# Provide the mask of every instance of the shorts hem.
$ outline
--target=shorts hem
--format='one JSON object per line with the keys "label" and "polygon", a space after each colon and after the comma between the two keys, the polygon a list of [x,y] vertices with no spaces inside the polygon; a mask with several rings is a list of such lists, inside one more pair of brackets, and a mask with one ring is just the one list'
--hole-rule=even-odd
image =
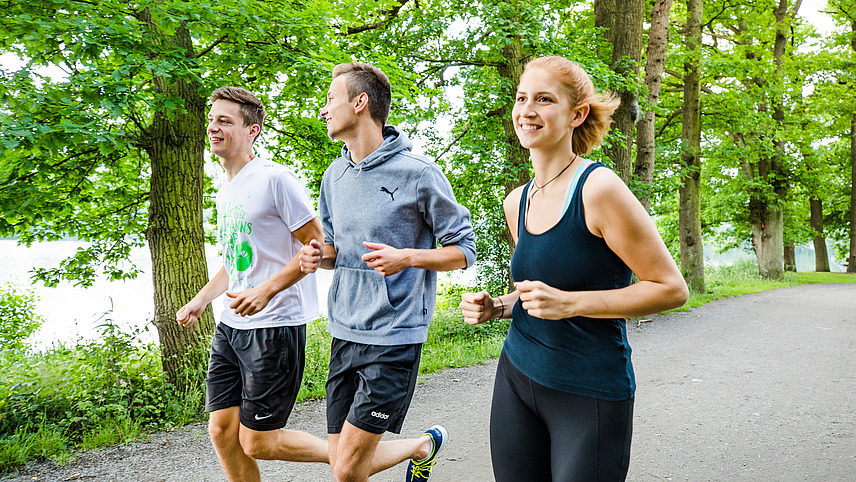
{"label": "shorts hem", "polygon": [[[348,419],[347,421],[353,425],[357,428],[365,431],[371,433],[379,435],[389,431],[387,427],[378,427],[373,425],[367,424],[361,421]],[[397,431],[392,433],[398,433]]]}
{"label": "shorts hem", "polygon": [[240,422],[244,426],[252,430],[262,432],[278,430],[284,428],[287,424],[287,420],[282,422],[275,423],[269,424],[258,424],[251,421],[245,420],[242,418]]}
{"label": "shorts hem", "polygon": [[240,407],[242,403],[241,399],[236,401],[227,402],[210,405],[206,404],[204,408],[204,412],[208,413],[216,411],[233,407]]}

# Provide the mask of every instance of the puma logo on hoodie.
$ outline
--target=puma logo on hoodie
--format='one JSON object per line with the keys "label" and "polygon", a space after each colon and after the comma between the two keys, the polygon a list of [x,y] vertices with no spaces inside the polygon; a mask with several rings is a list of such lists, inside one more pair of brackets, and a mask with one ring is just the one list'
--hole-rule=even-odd
{"label": "puma logo on hoodie", "polygon": [[390,195],[393,201],[395,200],[394,198],[394,194],[398,189],[399,188],[395,188],[391,193],[386,187],[381,187],[379,191],[384,192]]}

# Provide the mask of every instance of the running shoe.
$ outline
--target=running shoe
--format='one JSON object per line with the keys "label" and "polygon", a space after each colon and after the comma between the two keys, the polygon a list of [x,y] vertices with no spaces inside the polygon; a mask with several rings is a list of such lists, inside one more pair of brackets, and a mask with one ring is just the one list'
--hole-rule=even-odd
{"label": "running shoe", "polygon": [[448,439],[448,434],[445,428],[439,425],[435,425],[426,431],[422,436],[431,438],[431,447],[428,457],[418,461],[411,459],[408,465],[405,482],[421,482],[428,481],[431,475],[431,469],[436,463],[436,457],[442,446]]}

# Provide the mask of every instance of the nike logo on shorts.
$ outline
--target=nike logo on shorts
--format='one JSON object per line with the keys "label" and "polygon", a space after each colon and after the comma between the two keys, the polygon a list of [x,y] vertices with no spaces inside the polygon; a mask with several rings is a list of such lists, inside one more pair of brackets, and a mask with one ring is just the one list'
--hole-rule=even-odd
{"label": "nike logo on shorts", "polygon": [[269,418],[273,416],[273,414],[269,414],[264,416],[259,416],[259,414],[255,414],[254,418],[257,421],[263,420]]}

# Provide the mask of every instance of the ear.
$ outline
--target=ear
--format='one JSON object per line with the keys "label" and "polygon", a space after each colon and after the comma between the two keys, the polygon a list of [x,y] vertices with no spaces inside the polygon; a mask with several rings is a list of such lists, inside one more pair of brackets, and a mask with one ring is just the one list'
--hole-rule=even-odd
{"label": "ear", "polygon": [[571,127],[575,128],[581,125],[586,119],[590,112],[590,104],[584,104],[576,110],[574,118],[571,123]]}
{"label": "ear", "polygon": [[249,136],[255,138],[256,138],[260,132],[260,127],[258,124],[254,124],[250,127]]}
{"label": "ear", "polygon": [[355,113],[359,113],[363,111],[368,108],[369,101],[368,97],[366,93],[360,93],[353,102],[355,104],[354,111]]}

